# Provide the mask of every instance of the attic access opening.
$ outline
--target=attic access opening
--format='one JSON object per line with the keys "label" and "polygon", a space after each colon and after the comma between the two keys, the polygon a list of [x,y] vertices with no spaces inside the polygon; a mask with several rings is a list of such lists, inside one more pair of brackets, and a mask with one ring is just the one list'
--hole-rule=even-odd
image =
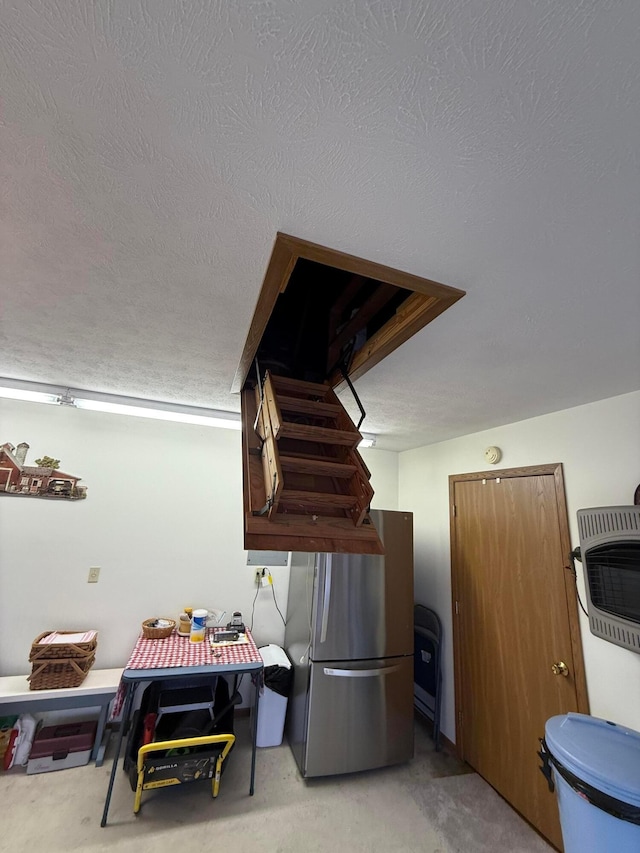
{"label": "attic access opening", "polygon": [[354,381],[466,294],[464,291],[293,237],[278,233],[232,389],[237,394],[250,382],[256,357],[260,367],[293,378],[329,384],[340,391],[346,384],[339,365],[344,365],[350,380]]}
{"label": "attic access opening", "polygon": [[384,549],[367,511],[373,496],[368,469],[356,449],[361,436],[334,393],[363,374],[464,295],[462,291],[283,234],[278,234],[232,390],[242,394],[245,549],[381,553]]}

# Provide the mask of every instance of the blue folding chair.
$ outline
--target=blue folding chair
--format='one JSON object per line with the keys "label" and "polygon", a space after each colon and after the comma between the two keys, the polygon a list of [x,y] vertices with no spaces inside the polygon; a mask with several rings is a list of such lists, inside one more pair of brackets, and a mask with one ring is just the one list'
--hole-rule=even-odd
{"label": "blue folding chair", "polygon": [[436,751],[440,750],[440,715],[442,686],[441,653],[442,625],[435,611],[421,605],[414,605],[414,707],[424,716],[433,721],[433,737]]}

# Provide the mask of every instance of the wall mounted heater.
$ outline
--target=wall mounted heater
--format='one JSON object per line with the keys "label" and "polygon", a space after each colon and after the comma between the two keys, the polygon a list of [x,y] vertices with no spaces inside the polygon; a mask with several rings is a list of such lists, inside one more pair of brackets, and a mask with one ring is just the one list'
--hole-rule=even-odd
{"label": "wall mounted heater", "polygon": [[640,505],[582,509],[577,512],[581,557],[587,594],[590,629],[593,634],[640,654]]}

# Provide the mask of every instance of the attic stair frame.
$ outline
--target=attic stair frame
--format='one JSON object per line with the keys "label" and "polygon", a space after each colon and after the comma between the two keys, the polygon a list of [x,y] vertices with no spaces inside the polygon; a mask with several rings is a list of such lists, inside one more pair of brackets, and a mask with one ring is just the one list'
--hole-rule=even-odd
{"label": "attic stair frame", "polygon": [[334,394],[344,390],[375,365],[459,300],[465,291],[278,232],[231,391],[241,393],[243,420],[243,454],[245,547],[258,550],[333,551],[351,553],[383,553],[383,547],[367,512],[373,495],[369,473],[356,448],[361,436]]}
{"label": "attic stair frame", "polygon": [[245,498],[245,548],[250,549],[320,551],[379,554],[385,551],[368,514],[369,505],[373,496],[369,472],[357,449],[361,436],[330,386],[276,375],[267,372],[261,388],[247,388],[242,393],[244,490]]}

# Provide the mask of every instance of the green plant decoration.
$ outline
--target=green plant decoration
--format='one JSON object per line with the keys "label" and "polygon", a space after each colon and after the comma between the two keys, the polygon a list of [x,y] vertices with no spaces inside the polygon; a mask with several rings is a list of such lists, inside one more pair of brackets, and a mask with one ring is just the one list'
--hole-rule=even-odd
{"label": "green plant decoration", "polygon": [[48,468],[58,469],[61,461],[48,456],[43,457],[35,460],[37,466]]}

